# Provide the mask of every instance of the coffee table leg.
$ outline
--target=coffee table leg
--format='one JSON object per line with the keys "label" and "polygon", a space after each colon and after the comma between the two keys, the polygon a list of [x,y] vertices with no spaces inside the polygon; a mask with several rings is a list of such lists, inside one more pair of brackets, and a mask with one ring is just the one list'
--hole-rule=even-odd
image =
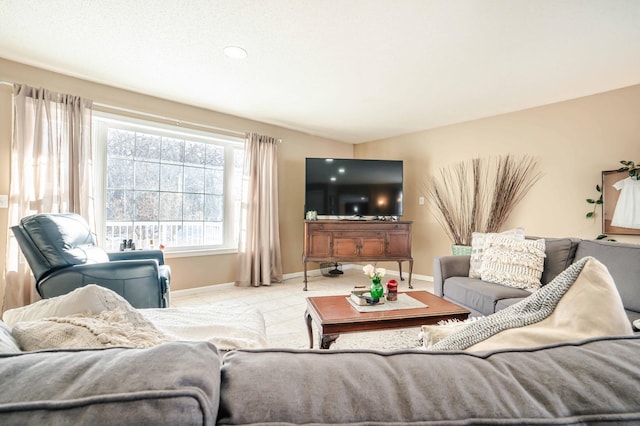
{"label": "coffee table leg", "polygon": [[339,334],[326,334],[328,335],[321,334],[320,337],[320,349],[329,349],[331,345],[332,344],[336,341],[339,336]]}
{"label": "coffee table leg", "polygon": [[313,347],[313,343],[312,322],[312,318],[308,311],[309,310],[305,310],[305,314],[304,314],[307,327],[308,334],[309,340],[309,348],[312,349]]}

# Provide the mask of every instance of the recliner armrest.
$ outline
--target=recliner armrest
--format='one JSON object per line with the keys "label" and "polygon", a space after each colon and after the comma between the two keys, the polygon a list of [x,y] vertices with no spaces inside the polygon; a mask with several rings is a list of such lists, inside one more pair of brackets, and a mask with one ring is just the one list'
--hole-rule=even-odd
{"label": "recliner armrest", "polygon": [[134,260],[155,259],[159,265],[164,265],[164,252],[161,250],[148,250],[144,250],[126,251],[106,252],[108,256],[111,261],[130,260]]}
{"label": "recliner armrest", "polygon": [[443,286],[445,280],[450,277],[457,276],[464,277],[468,276],[470,267],[470,256],[466,255],[462,255],[460,256],[442,256],[434,258],[433,272],[434,284],[434,294],[441,297],[444,295]]}
{"label": "recliner armrest", "polygon": [[[37,289],[42,298],[48,298],[62,295],[88,284],[97,284],[110,289],[121,295],[136,308],[155,308],[166,307],[165,301],[166,291],[169,287],[166,277],[160,275],[160,267],[155,259],[146,259],[142,260],[126,260],[92,264],[77,265],[54,271],[37,283]],[[162,275],[167,275],[164,266]]]}

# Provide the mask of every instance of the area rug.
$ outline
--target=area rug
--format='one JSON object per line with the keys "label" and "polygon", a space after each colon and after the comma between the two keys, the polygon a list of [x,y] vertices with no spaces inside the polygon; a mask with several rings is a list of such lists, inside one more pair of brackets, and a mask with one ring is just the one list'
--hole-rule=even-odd
{"label": "area rug", "polygon": [[[330,350],[355,349],[390,350],[401,349],[422,349],[422,343],[419,336],[421,331],[421,327],[403,329],[366,332],[349,333],[340,335],[338,339],[331,345]],[[303,349],[309,349],[309,343],[308,336],[306,332],[298,333],[279,334],[272,336],[268,336],[269,346],[273,347]],[[314,333],[314,348],[318,348],[318,336]]]}

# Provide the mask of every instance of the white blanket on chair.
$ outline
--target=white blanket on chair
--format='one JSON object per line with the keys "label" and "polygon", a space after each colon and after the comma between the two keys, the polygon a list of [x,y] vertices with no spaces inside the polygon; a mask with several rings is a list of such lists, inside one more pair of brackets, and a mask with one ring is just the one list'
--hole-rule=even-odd
{"label": "white blanket on chair", "polygon": [[[118,339],[122,339],[124,330],[139,331],[143,328],[155,329],[155,344],[164,339],[179,341],[207,341],[213,343],[219,350],[227,350],[243,348],[261,348],[267,346],[264,318],[258,310],[246,304],[227,302],[206,305],[161,309],[135,309],[123,298],[111,290],[95,285],[87,285],[64,295],[39,301],[31,305],[7,311],[3,315],[3,320],[11,327],[34,332],[40,331],[38,324],[51,328],[76,327],[78,333],[97,336],[99,324],[104,335],[105,330],[113,330],[113,324],[116,319],[121,327]],[[58,339],[49,343],[52,347],[65,348],[67,343]],[[102,341],[107,342],[121,341],[115,338],[106,338],[103,334]],[[117,317],[104,314],[115,310],[120,313]],[[135,335],[136,347],[144,346]],[[74,337],[74,345],[79,341]]]}
{"label": "white blanket on chair", "polygon": [[161,309],[142,309],[138,311],[157,328],[172,340],[193,341],[208,341],[216,345],[217,349],[224,350],[243,348],[263,348],[268,346],[266,336],[264,319],[261,313],[254,308],[246,304],[230,302],[220,302],[215,304]]}

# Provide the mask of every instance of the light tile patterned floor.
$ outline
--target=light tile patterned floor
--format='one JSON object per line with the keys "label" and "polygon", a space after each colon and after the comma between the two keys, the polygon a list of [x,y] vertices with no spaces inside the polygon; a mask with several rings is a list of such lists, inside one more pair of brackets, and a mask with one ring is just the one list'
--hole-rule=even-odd
{"label": "light tile patterned floor", "polygon": [[[214,303],[225,300],[231,300],[247,303],[257,308],[264,315],[268,341],[274,346],[283,346],[280,342],[286,342],[286,347],[308,348],[308,337],[304,317],[307,297],[329,295],[348,294],[355,285],[368,285],[369,281],[358,265],[351,268],[345,267],[344,274],[336,277],[310,276],[308,282],[308,291],[303,291],[303,277],[292,278],[270,286],[254,287],[236,287],[230,284],[226,284],[208,287],[206,292],[195,294],[173,294],[171,302],[172,306],[185,306]],[[414,275],[412,283],[415,290],[433,291],[433,282],[417,279]],[[406,272],[404,272],[405,281],[400,281],[397,275],[389,274],[384,277],[383,281],[393,278],[399,281],[399,291],[408,291]]]}

